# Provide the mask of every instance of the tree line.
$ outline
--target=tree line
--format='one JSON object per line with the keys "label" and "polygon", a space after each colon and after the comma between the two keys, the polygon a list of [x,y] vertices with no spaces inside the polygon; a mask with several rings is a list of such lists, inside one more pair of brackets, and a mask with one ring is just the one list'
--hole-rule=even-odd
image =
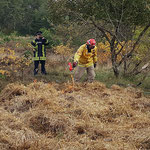
{"label": "tree line", "polygon": [[[148,0],[94,0],[31,0],[0,0],[0,28],[2,32],[9,33],[15,31],[22,35],[29,34],[33,34],[41,28],[49,29],[54,31],[55,36],[57,36],[61,42],[65,44],[69,43],[73,47],[77,47],[82,43],[89,38],[95,38],[99,42],[108,42],[110,47],[112,65],[115,76],[118,77],[120,74],[120,68],[123,68],[123,74],[130,74],[131,72],[134,74],[138,73],[142,66],[148,63],[142,60],[133,61],[133,56],[135,55],[140,42],[141,42],[143,37],[149,32],[150,24],[150,1]],[[122,54],[122,57],[119,62],[117,57],[122,53],[122,51],[125,47],[129,47],[126,53]],[[132,41],[132,44],[128,45],[129,41]],[[149,44],[146,49],[150,50]],[[128,70],[130,67],[131,66],[131,70]],[[148,39],[149,37],[148,33],[147,35]]]}
{"label": "tree line", "polygon": [[19,34],[23,35],[30,34],[28,35],[35,33],[36,30],[43,27],[49,28],[49,24],[47,18],[45,7],[47,1],[43,0],[35,0],[37,1],[31,0],[1,0],[0,3],[0,30],[8,34],[14,31],[17,31]]}

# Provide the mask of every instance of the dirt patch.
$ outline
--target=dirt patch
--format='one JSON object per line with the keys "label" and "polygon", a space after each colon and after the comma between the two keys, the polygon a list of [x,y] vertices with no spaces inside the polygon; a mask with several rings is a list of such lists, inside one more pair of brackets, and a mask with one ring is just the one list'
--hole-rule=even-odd
{"label": "dirt patch", "polygon": [[51,132],[53,136],[56,136],[61,133],[64,133],[66,130],[65,122],[67,121],[64,120],[59,118],[59,119],[57,118],[53,119],[55,118],[51,119],[53,118],[47,118],[43,116],[39,115],[41,116],[36,116],[31,118],[30,121],[30,128],[31,128],[36,132],[43,134],[49,132]]}

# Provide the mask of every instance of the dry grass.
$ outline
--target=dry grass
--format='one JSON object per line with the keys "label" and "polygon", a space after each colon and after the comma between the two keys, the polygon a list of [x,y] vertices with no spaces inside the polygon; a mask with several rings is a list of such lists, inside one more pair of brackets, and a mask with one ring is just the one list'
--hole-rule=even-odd
{"label": "dry grass", "polygon": [[72,87],[70,83],[63,84],[36,82],[37,83],[32,83],[26,86],[19,84],[8,84],[5,89],[1,92],[0,99],[0,149],[5,150],[78,150],[150,150],[150,100],[144,97],[141,91],[129,87],[124,89],[114,84],[111,89],[107,89],[104,84],[96,82],[94,83],[79,83]]}

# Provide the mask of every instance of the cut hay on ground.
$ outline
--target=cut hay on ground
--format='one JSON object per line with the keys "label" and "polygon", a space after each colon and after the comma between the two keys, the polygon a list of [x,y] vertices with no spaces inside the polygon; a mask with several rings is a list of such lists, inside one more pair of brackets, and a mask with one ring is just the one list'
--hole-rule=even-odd
{"label": "cut hay on ground", "polygon": [[36,82],[26,86],[19,84],[10,84],[1,92],[0,99],[0,150],[68,150],[139,150],[150,150],[150,99],[144,97],[141,91],[130,87],[126,88],[122,88],[114,84],[110,89],[106,88],[104,84],[98,82],[92,83],[77,83],[74,88],[70,83],[63,84]]}

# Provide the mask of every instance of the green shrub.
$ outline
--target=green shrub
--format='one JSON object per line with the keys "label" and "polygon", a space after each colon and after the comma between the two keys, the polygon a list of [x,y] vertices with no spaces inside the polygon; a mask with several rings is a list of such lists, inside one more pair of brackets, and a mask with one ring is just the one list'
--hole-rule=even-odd
{"label": "green shrub", "polygon": [[48,47],[51,48],[54,46],[56,46],[60,44],[61,43],[59,39],[56,37],[55,36],[53,32],[49,29],[43,28],[42,28],[39,30],[43,32],[43,36],[47,39],[48,39],[49,43],[50,43]]}
{"label": "green shrub", "polygon": [[31,51],[28,50],[24,52],[24,56],[27,60],[28,59],[32,58],[32,54]]}
{"label": "green shrub", "polygon": [[3,39],[4,42],[8,42],[11,41],[11,37],[7,36],[6,35]]}
{"label": "green shrub", "polygon": [[0,38],[3,38],[5,36],[3,32],[0,32]]}
{"label": "green shrub", "polygon": [[5,79],[6,77],[6,76],[0,73],[0,79]]}
{"label": "green shrub", "polygon": [[9,35],[12,37],[18,37],[19,35],[20,34],[16,31],[13,32]]}

